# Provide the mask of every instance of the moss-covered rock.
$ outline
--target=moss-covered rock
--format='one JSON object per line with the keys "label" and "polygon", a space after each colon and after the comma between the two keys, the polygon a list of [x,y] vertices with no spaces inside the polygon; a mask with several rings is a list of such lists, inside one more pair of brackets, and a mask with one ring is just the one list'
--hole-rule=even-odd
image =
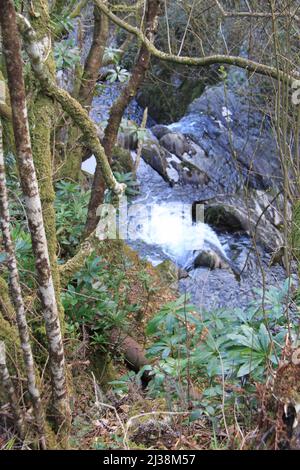
{"label": "moss-covered rock", "polygon": [[155,268],[162,280],[164,282],[168,284],[172,284],[178,281],[178,276],[179,272],[178,271],[178,267],[170,260],[166,260],[164,261],[155,267],[157,268]]}

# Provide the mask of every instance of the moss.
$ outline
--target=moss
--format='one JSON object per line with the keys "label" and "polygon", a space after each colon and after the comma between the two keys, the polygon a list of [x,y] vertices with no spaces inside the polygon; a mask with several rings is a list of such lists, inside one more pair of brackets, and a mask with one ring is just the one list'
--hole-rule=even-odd
{"label": "moss", "polygon": [[112,167],[113,171],[116,171],[120,173],[126,173],[133,172],[134,168],[134,167],[131,155],[129,151],[122,148],[123,147],[115,146],[112,155]]}
{"label": "moss", "polygon": [[164,283],[172,283],[177,281],[178,279],[178,269],[175,264],[171,261],[170,260],[166,260],[155,267],[156,270]]}
{"label": "moss", "polygon": [[96,380],[105,392],[108,388],[108,385],[110,381],[116,380],[118,376],[117,372],[114,367],[113,363],[109,355],[98,351],[96,351],[91,355],[90,360],[92,369],[95,375]]}
{"label": "moss", "polygon": [[3,341],[5,343],[8,361],[9,368],[13,375],[17,373],[22,374],[24,370],[23,357],[17,328],[6,320],[5,320],[0,311],[0,341]]}
{"label": "moss", "polygon": [[[37,0],[31,3],[32,7],[30,13],[30,21],[32,26],[36,33],[37,41],[41,40],[45,41],[45,38],[47,38],[49,42],[49,50],[51,47],[51,30],[49,25],[51,24],[49,13],[48,1],[44,0]],[[54,78],[56,71],[56,67],[54,57],[52,53],[47,54],[47,61],[46,61],[49,72]]]}
{"label": "moss", "polygon": [[13,130],[12,124],[9,120],[5,119],[2,119],[3,131],[3,143],[4,153],[5,155],[9,153],[15,154],[15,146]]}
{"label": "moss", "polygon": [[86,260],[94,250],[95,243],[95,239],[93,233],[81,246],[75,256],[66,262],[64,265],[60,266],[60,277],[62,286],[66,286],[72,278],[76,272],[80,271],[84,265]]}
{"label": "moss", "polygon": [[5,280],[1,277],[0,278],[0,307],[3,313],[4,318],[10,322],[10,323],[14,322],[15,318],[15,311],[10,299],[8,286]]}
{"label": "moss", "polygon": [[65,154],[65,160],[60,163],[59,178],[64,179],[70,179],[74,181],[79,182],[81,173],[81,167],[83,152],[83,148],[82,144],[80,140],[82,133],[77,127],[73,126],[69,129],[68,136],[68,142]]}
{"label": "moss", "polygon": [[54,206],[55,194],[52,181],[52,163],[51,140],[51,131],[55,109],[52,99],[39,93],[30,111],[30,125],[33,155],[35,167],[37,174],[43,213],[44,222],[47,240],[53,279],[61,324],[63,328],[64,313],[60,298],[60,281],[56,254],[57,250],[56,221]]}

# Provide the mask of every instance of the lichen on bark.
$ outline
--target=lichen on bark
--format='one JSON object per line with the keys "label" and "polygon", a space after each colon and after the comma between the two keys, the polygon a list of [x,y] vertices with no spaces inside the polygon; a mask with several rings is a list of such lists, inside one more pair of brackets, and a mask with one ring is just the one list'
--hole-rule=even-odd
{"label": "lichen on bark", "polygon": [[[17,161],[24,201],[33,248],[39,293],[46,330],[49,350],[49,361],[52,384],[52,397],[56,424],[61,433],[62,440],[67,440],[70,424],[70,411],[66,380],[65,357],[53,280],[51,272],[49,255],[42,213],[42,209],[35,168],[33,161],[27,111],[23,70],[23,63],[21,53],[21,46],[16,21],[16,13],[12,0],[0,0],[0,9],[3,14],[0,18],[4,54],[7,70],[8,83],[13,114],[13,124],[16,147]],[[42,7],[46,8],[48,4],[44,2]]]}
{"label": "lichen on bark", "polygon": [[52,167],[52,153],[51,132],[55,110],[54,103],[52,99],[40,93],[36,98],[29,112],[31,137],[33,157],[38,180],[44,222],[47,240],[52,273],[61,326],[64,331],[64,312],[60,297],[60,280],[57,262],[57,248],[56,225],[56,219],[54,206],[55,196],[52,179],[53,168]]}

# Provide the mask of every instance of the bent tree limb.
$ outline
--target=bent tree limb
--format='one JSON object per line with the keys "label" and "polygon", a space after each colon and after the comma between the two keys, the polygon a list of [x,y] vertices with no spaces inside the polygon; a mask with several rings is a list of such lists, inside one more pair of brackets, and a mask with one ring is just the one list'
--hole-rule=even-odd
{"label": "bent tree limb", "polygon": [[181,56],[167,53],[156,48],[155,46],[140,29],[127,23],[116,15],[107,7],[103,1],[99,0],[94,0],[94,2],[108,18],[120,27],[137,37],[144,45],[151,54],[159,59],[169,62],[184,65],[196,66],[197,67],[207,66],[217,64],[226,64],[245,69],[249,72],[257,73],[277,80],[288,81],[292,81],[299,78],[299,73],[289,74],[274,67],[247,59],[242,57],[218,54],[201,57],[195,57]]}
{"label": "bent tree limb", "polygon": [[96,232],[94,231],[86,238],[80,246],[76,254],[64,264],[60,266],[60,273],[61,283],[62,287],[66,287],[68,283],[77,272],[81,270],[84,265],[87,258],[91,255],[95,248],[96,244],[100,243],[99,239],[96,236]]}
{"label": "bent tree limb", "polygon": [[[116,143],[119,128],[125,111],[130,102],[136,94],[144,79],[150,63],[151,54],[147,47],[142,43],[129,80],[127,84],[120,95],[113,104],[110,113],[107,126],[105,130],[103,142],[105,153],[110,162],[113,149]],[[97,224],[99,219],[96,214],[98,206],[103,202],[104,184],[101,168],[97,165],[92,188],[91,197],[89,203],[86,231],[87,234],[94,230]],[[145,25],[145,36],[150,43],[153,43],[158,22],[158,17],[160,5],[160,0],[147,0],[146,4]]]}
{"label": "bent tree limb", "polygon": [[[80,78],[80,84],[79,91],[77,91],[78,86],[74,87],[73,95],[79,102],[88,113],[90,110],[99,73],[102,63],[109,31],[109,21],[106,15],[103,14],[95,4],[94,9],[94,19],[93,40],[85,63],[83,72]],[[86,147],[82,145],[80,138],[82,134],[81,130],[76,126],[72,126],[68,131],[68,139],[66,153],[66,157],[61,170],[61,176],[74,179],[78,181],[80,176],[82,159],[86,151]]]}
{"label": "bent tree limb", "polygon": [[34,361],[30,341],[29,330],[26,318],[25,308],[20,285],[19,275],[17,267],[17,262],[10,229],[10,219],[6,184],[2,138],[1,120],[0,123],[0,223],[3,236],[3,241],[5,250],[7,257],[7,262],[9,273],[9,279],[12,301],[14,305],[16,314],[16,320],[18,328],[25,367],[29,394],[31,399],[35,416],[38,431],[40,446],[44,450],[46,447],[45,435],[44,428],[44,418],[41,403],[40,393],[37,386],[34,365]]}
{"label": "bent tree limb", "polygon": [[93,39],[85,64],[79,92],[79,100],[84,107],[88,109],[90,108],[94,95],[94,90],[102,63],[109,32],[109,21],[106,15],[103,14],[96,4],[94,7],[94,22]]}
{"label": "bent tree limb", "polygon": [[36,174],[32,154],[27,113],[20,41],[16,23],[16,16],[13,0],[0,0],[0,22],[2,33],[3,48],[6,65],[13,117],[13,126],[16,146],[17,162],[22,190],[24,197],[26,211],[35,259],[38,286],[48,342],[50,370],[52,382],[52,399],[55,412],[56,423],[63,431],[69,428],[70,420],[70,413],[66,381],[64,350],[51,270],[47,243],[42,214],[42,210]]}
{"label": "bent tree limb", "polygon": [[89,117],[87,112],[82,107],[78,101],[70,96],[70,94],[56,85],[44,65],[40,50],[39,44],[37,40],[35,32],[28,21],[21,15],[17,15],[18,19],[18,25],[24,41],[25,48],[31,63],[32,68],[44,92],[59,102],[64,111],[70,116],[74,123],[81,129],[86,146],[88,147],[95,156],[97,162],[100,167],[107,186],[110,189],[118,196],[124,193],[126,186],[117,182],[113,174],[103,148],[99,140],[96,127],[94,123]]}

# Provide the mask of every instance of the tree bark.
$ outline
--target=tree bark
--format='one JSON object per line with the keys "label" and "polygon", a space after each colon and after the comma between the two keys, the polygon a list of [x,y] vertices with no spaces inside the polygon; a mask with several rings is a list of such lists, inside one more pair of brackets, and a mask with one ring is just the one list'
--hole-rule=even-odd
{"label": "tree bark", "polygon": [[[110,111],[109,119],[104,133],[103,146],[107,157],[110,162],[113,149],[116,143],[119,128],[125,111],[130,102],[136,94],[144,79],[150,63],[151,54],[146,45],[142,44],[128,83],[124,88],[120,96],[114,103]],[[96,228],[99,218],[96,213],[99,206],[102,202],[105,188],[103,177],[99,165],[97,165],[93,182],[91,196],[89,203],[87,220],[85,232],[89,234]],[[157,26],[160,4],[160,0],[148,0],[145,18],[145,37],[152,43],[153,43]]]}
{"label": "tree bark", "polygon": [[16,14],[12,0],[0,0],[0,23],[2,31],[3,50],[6,63],[13,118],[13,124],[16,147],[18,167],[22,189],[35,258],[35,262],[39,292],[49,346],[49,359],[52,384],[52,398],[55,411],[55,419],[57,426],[64,430],[70,427],[70,413],[66,381],[64,350],[51,270],[47,243],[42,214],[42,209],[37,180],[32,154],[27,114],[20,41],[16,21]]}
{"label": "tree bark", "polygon": [[192,57],[169,54],[156,48],[153,44],[140,29],[131,25],[117,16],[100,0],[94,0],[95,4],[98,5],[102,12],[107,15],[110,20],[120,27],[137,37],[146,47],[151,54],[159,59],[167,62],[198,67],[207,66],[217,64],[226,64],[235,66],[246,70],[255,73],[286,82],[291,83],[295,80],[299,79],[300,75],[297,71],[290,74],[271,66],[264,64],[242,57],[219,54],[201,57]]}
{"label": "tree bark", "polygon": [[93,99],[95,87],[103,60],[104,53],[109,31],[109,21],[106,15],[102,13],[98,6],[94,5],[94,23],[93,40],[85,64],[78,98],[81,104],[88,110],[89,110]]}
{"label": "tree bark", "polygon": [[5,342],[0,341],[0,379],[4,389],[6,391],[12,411],[16,428],[18,432],[20,439],[23,440],[25,435],[25,430],[24,421],[19,404],[15,389],[10,377],[6,362]]}
{"label": "tree bark", "polygon": [[[80,87],[78,92],[73,94],[89,114],[94,95],[95,88],[102,63],[104,53],[109,31],[109,19],[103,14],[95,4],[94,9],[94,23],[93,40],[85,64],[83,74],[82,74]],[[78,182],[80,177],[82,160],[86,150],[81,141],[82,131],[76,127],[72,126],[68,131],[68,138],[65,161],[64,161],[59,175],[63,178],[70,178]]]}
{"label": "tree bark", "polygon": [[40,393],[36,383],[36,379],[34,367],[34,361],[30,341],[29,330],[26,318],[24,303],[21,290],[16,257],[10,230],[10,219],[6,184],[2,138],[1,121],[0,123],[0,224],[3,236],[3,242],[7,258],[7,262],[9,273],[10,288],[12,300],[15,308],[16,316],[16,320],[18,328],[25,367],[29,394],[31,399],[36,420],[40,445],[42,449],[46,448],[45,434],[44,429],[44,417],[41,402]]}

